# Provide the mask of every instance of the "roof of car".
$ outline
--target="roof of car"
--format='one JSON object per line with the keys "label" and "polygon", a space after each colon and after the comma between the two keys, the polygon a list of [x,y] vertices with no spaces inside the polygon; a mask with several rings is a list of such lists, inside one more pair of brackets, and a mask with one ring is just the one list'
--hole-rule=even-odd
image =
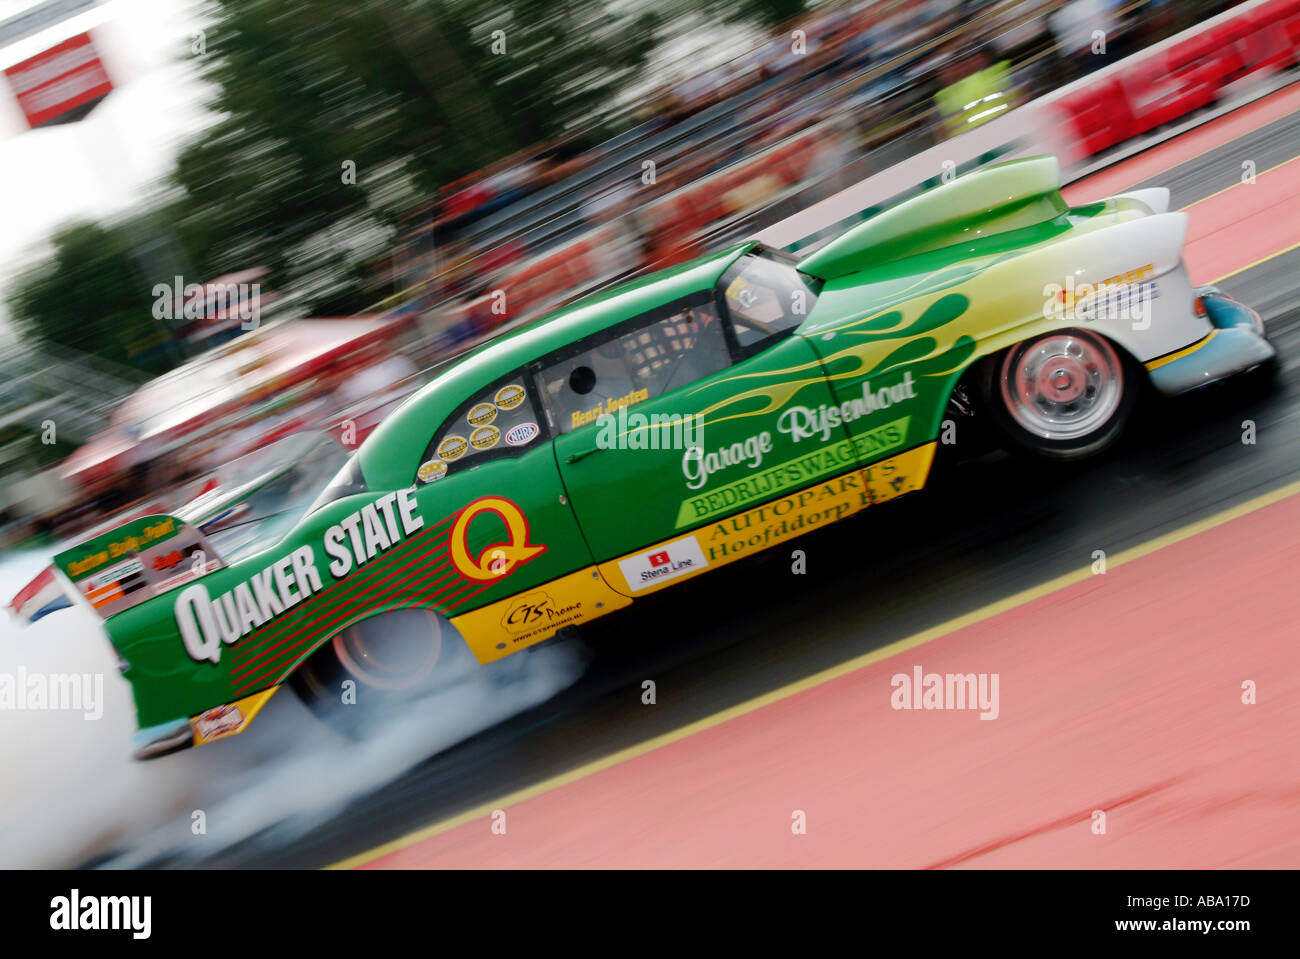
{"label": "roof of car", "polygon": [[397,488],[411,483],[420,455],[445,417],[474,393],[552,351],[695,292],[712,288],[731,264],[754,245],[748,242],[651,274],[602,293],[581,300],[497,338],[449,364],[384,420],[361,448],[363,474],[374,488]]}

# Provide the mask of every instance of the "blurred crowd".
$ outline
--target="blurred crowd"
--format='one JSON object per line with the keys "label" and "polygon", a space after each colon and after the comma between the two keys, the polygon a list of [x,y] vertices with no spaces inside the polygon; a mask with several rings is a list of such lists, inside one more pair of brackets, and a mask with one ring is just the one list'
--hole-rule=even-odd
{"label": "blurred crowd", "polygon": [[[229,322],[193,331],[216,348],[136,392],[103,431],[81,446],[58,474],[69,490],[52,495],[50,483],[36,476],[33,493],[49,494],[63,507],[33,512],[0,496],[0,536],[15,540],[43,528],[56,532],[195,483],[222,463],[300,429],[334,430],[350,446],[425,378],[418,372],[516,323],[640,272],[680,262],[769,225],[919,151],[1207,18],[1230,2],[1177,4],[1163,0],[846,0],[832,0],[716,66],[678,73],[629,105],[623,132],[600,139],[587,130],[535,146],[448,185],[408,215],[392,254],[378,268],[391,275],[394,295],[337,342],[333,358],[277,326],[243,336]],[[230,366],[220,388],[202,385]]]}
{"label": "blurred crowd", "polygon": [[[825,154],[801,176],[800,201],[812,203],[866,173],[871,152],[906,142],[909,150],[933,144],[1159,40],[1229,3],[1175,4],[1166,0],[975,0],[966,3],[935,0],[827,3],[821,11],[773,30],[765,42],[716,67],[663,84],[635,108],[636,126],[600,145],[583,148],[580,137],[544,144],[449,185],[410,217],[392,264],[401,309],[428,317],[438,350],[456,348],[520,317],[519,311],[494,312],[486,295],[526,263],[614,220],[628,226],[632,248],[621,272],[630,274],[679,262],[701,251],[716,224],[684,214],[668,222],[644,215],[656,202],[712,175],[754,160],[774,145],[813,127],[822,130],[817,146]],[[747,198],[752,209],[776,200],[774,192],[758,181]],[[556,303],[527,304],[530,316]],[[1097,51],[1097,30],[1105,35],[1104,51]],[[619,276],[592,276],[601,286]],[[983,108],[963,113],[964,105],[983,102]],[[754,164],[753,180],[762,181],[761,164]]]}

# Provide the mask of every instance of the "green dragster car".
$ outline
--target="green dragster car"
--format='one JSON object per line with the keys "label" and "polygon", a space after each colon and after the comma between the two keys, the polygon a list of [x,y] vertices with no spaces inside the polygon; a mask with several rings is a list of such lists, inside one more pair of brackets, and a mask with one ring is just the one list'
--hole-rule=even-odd
{"label": "green dragster car", "polygon": [[[135,694],[142,758],[238,733],[286,681],[326,711],[342,712],[344,678],[363,697],[426,682],[450,642],[488,664],[657,592],[924,486],[953,400],[982,406],[1008,444],[1062,459],[1095,453],[1118,435],[1143,380],[1169,395],[1272,361],[1258,315],[1211,288],[1193,289],[1181,260],[1187,218],[1167,211],[1168,191],[1148,190],[1070,209],[1061,197],[1056,160],[1044,157],[993,166],[927,191],[870,219],[799,260],[748,242],[573,305],[452,362],[375,429],[289,531],[236,560],[226,561],[201,526],[183,513],[142,518],[59,554],[55,562],[66,591],[101,614]],[[417,649],[385,650],[383,625],[404,617],[425,623]]]}

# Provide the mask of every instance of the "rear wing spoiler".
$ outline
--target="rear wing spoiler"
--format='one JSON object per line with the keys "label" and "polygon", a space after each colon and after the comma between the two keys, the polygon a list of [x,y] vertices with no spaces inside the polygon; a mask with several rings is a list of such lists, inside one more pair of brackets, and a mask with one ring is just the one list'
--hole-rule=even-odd
{"label": "rear wing spoiler", "polygon": [[198,529],[167,513],[139,516],[55,555],[51,564],[16,595],[8,607],[17,618],[28,623],[79,601],[105,620],[143,602],[224,567],[224,563],[204,534]]}

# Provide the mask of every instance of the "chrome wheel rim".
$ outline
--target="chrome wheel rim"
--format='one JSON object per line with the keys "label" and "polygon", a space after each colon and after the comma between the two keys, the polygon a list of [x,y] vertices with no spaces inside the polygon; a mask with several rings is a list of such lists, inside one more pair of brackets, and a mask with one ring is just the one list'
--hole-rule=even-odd
{"label": "chrome wheel rim", "polygon": [[1102,337],[1082,331],[1056,332],[1012,348],[1003,361],[1000,379],[1002,399],[1008,413],[1019,426],[1035,436],[1052,441],[1068,441],[1087,436],[1107,423],[1119,407],[1124,388],[1122,363],[1115,349]]}
{"label": "chrome wheel rim", "polygon": [[396,611],[354,624],[335,636],[332,641],[334,652],[346,671],[361,683],[382,690],[397,691],[409,689],[419,684],[430,675],[439,660],[442,649],[441,625],[437,616],[428,610],[407,609]]}

